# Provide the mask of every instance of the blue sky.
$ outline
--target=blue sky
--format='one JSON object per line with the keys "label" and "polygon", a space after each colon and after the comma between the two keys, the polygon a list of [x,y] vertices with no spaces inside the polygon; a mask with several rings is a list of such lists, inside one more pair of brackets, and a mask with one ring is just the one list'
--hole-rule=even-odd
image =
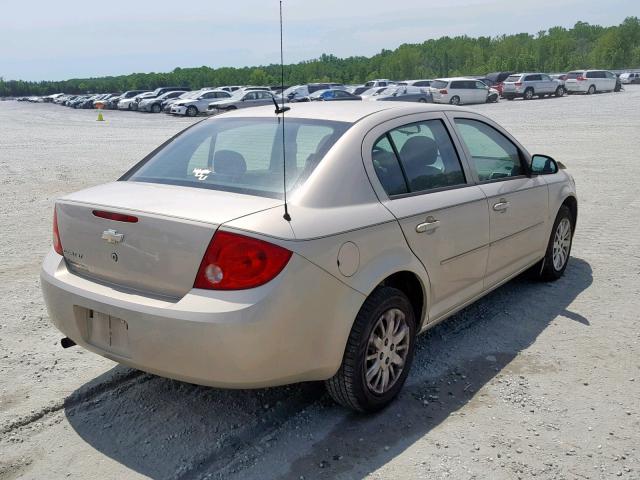
{"label": "blue sky", "polygon": [[[178,66],[187,67],[206,65],[214,67],[256,65],[279,62],[278,2],[274,0],[222,2],[195,0],[187,2],[132,1],[88,2],[84,0],[37,1],[5,1],[0,19],[0,75],[6,79],[45,80],[124,74],[135,72],[169,71]],[[414,43],[446,35],[494,35],[522,32],[534,33],[556,25],[569,27],[579,20],[602,25],[617,25],[627,16],[640,14],[639,0],[504,0],[484,1],[476,0],[433,2],[422,0],[312,1],[286,0],[284,4],[285,30],[285,62],[290,63],[317,57],[324,52],[339,56],[372,55],[384,48],[392,49],[403,43]]]}

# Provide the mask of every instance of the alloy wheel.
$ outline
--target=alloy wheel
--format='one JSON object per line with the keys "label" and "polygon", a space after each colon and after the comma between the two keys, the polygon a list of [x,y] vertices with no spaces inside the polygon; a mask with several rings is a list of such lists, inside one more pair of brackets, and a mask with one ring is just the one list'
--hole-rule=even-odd
{"label": "alloy wheel", "polygon": [[391,388],[400,377],[404,369],[409,350],[410,330],[407,324],[405,315],[400,309],[392,308],[383,313],[374,326],[369,337],[366,360],[364,365],[366,382],[371,392],[377,394],[383,394]]}
{"label": "alloy wheel", "polygon": [[561,271],[568,259],[571,242],[571,221],[567,218],[563,218],[558,225],[554,234],[553,251],[553,265],[556,270]]}

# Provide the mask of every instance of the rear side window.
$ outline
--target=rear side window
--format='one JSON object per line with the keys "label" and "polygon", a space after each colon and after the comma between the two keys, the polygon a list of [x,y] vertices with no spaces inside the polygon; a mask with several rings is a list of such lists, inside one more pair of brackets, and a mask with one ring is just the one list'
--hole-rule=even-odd
{"label": "rear side window", "polygon": [[[123,176],[122,180],[179,185],[228,191],[275,198],[283,198],[282,124],[275,118],[219,118],[203,122],[188,130],[171,142],[152,157]],[[287,191],[302,185],[333,145],[352,124],[342,122],[288,118],[285,124],[285,148],[287,163]]]}
{"label": "rear side window", "polygon": [[467,82],[459,81],[452,81],[451,84],[450,88],[453,89],[463,89],[467,88],[465,84]]}
{"label": "rear side window", "polygon": [[590,72],[587,72],[587,78],[606,78],[605,73],[602,71],[594,71]]}
{"label": "rear side window", "polygon": [[374,168],[381,183],[389,196],[407,193],[417,193],[442,188],[464,185],[466,181],[459,159],[445,126],[440,120],[432,120],[399,127],[388,132],[379,139],[373,147],[372,156]]}
{"label": "rear side window", "polygon": [[480,121],[469,119],[456,118],[455,122],[463,140],[469,150],[472,160],[472,167],[476,172],[480,181],[489,181],[522,175],[523,172],[519,149],[509,139],[489,125]]}

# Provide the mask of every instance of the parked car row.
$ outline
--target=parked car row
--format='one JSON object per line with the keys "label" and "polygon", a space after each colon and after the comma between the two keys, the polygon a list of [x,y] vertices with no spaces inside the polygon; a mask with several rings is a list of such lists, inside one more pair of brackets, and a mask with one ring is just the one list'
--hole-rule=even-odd
{"label": "parked car row", "polygon": [[525,100],[578,93],[589,94],[622,90],[622,84],[640,84],[640,72],[626,72],[619,75],[607,70],[575,70],[565,73],[521,72],[493,72],[483,76],[476,76],[396,81],[388,79],[373,79],[361,85],[346,85],[341,83],[325,82],[279,87],[257,86],[237,86],[207,87],[193,91],[186,87],[161,87],[154,90],[131,90],[121,93],[87,94],[83,95],[57,94],[41,97],[21,97],[16,100],[44,103],[54,103],[81,109],[99,108],[156,113],[164,112],[168,114],[193,117],[202,114],[216,114],[232,110],[268,104],[276,101],[293,102],[335,101],[395,101],[429,103],[443,103],[456,105],[498,102],[501,97],[511,101],[519,97]]}

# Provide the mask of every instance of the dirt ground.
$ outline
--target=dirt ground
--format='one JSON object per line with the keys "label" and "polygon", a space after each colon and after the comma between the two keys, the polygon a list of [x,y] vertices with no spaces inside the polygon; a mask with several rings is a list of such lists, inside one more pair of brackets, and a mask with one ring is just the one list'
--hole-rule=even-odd
{"label": "dirt ground", "polygon": [[138,479],[269,479],[273,478],[406,479],[640,479],[640,84],[621,93],[509,102],[472,107],[502,123],[534,153],[547,153],[566,164],[576,178],[580,210],[572,258],[564,277],[552,285],[516,279],[420,338],[411,376],[401,395],[391,407],[373,416],[356,415],[331,403],[319,383],[249,391],[216,390],[169,380],[122,367],[79,348],[61,349],[59,333],[49,323],[39,288],[38,267],[50,244],[53,200],[62,194],[114,179],[146,153],[194,120],[157,115],[107,111],[104,124],[95,121],[97,112],[72,110],[52,105],[0,101],[0,479]]}

